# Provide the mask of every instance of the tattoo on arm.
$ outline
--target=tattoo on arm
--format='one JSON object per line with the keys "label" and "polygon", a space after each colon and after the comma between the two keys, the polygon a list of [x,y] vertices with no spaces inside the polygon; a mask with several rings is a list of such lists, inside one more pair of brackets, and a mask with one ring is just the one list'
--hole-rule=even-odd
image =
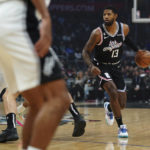
{"label": "tattoo on arm", "polygon": [[83,58],[86,64],[90,67],[93,65],[91,60],[90,53],[84,49],[83,50],[83,54],[82,52]]}
{"label": "tattoo on arm", "polygon": [[89,39],[85,45],[83,49],[83,53],[82,51],[83,58],[86,64],[87,64],[90,68],[93,64],[91,60],[91,53],[94,49],[95,45],[101,40],[99,39],[100,35],[99,34],[95,34],[95,32],[92,32],[92,33]]}

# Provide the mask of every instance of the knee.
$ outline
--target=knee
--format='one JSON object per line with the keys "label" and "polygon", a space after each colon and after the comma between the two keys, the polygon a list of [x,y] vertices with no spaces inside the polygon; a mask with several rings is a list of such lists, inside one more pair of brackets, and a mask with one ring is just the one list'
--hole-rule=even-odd
{"label": "knee", "polygon": [[120,107],[122,110],[126,107],[126,99],[121,99],[120,101],[119,99]]}
{"label": "knee", "polygon": [[108,86],[107,89],[107,91],[110,97],[110,99],[114,100],[118,100],[118,94],[117,89],[111,86]]}
{"label": "knee", "polygon": [[45,102],[44,106],[48,114],[55,113],[53,114],[58,113],[64,114],[63,113],[68,109],[69,109],[70,102],[67,94],[61,92],[60,94],[56,96],[56,95],[52,97],[51,98],[50,100],[46,101]]}
{"label": "knee", "polygon": [[70,103],[70,98],[68,94],[68,91],[66,90],[62,90],[64,91],[61,91],[57,97],[59,97],[57,99],[59,100],[59,104],[60,102],[62,106],[67,108],[68,110]]}
{"label": "knee", "polygon": [[112,100],[118,100],[118,95],[117,90],[113,89],[111,89],[110,96]]}

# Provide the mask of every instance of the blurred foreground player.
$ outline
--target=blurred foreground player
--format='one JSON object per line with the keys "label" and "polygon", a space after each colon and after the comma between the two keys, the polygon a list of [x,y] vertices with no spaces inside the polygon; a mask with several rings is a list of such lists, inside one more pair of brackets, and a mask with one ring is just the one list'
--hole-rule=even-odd
{"label": "blurred foreground player", "polygon": [[[8,90],[13,93],[19,92],[28,100],[30,105],[29,112],[26,119],[25,123],[23,127],[23,150],[45,150],[52,138],[61,119],[65,112],[69,107],[70,101],[69,103],[68,91],[59,66],[59,62],[53,50],[51,48],[49,53],[49,48],[51,44],[51,22],[48,10],[47,9],[43,0],[15,0],[11,1],[7,0],[2,0],[2,3],[0,0],[0,16],[1,22],[0,27],[2,32],[0,34],[0,64],[8,85]],[[41,23],[39,28],[39,23],[35,16],[35,10],[37,9],[41,15]]]}

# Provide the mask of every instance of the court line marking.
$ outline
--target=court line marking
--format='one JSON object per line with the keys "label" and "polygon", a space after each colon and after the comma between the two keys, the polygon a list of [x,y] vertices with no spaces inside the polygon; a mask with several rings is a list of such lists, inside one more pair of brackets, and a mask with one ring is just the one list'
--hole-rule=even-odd
{"label": "court line marking", "polygon": [[[109,142],[99,142],[93,141],[89,140],[91,141],[85,140],[74,140],[68,139],[70,140],[66,139],[67,140],[63,139],[58,140],[60,139],[55,139],[54,137],[53,141],[64,141],[68,142],[66,141],[74,142],[78,142],[87,143],[91,143],[96,144],[94,143],[99,144],[109,144]],[[134,147],[144,147],[142,148],[146,147],[144,148],[149,148],[150,146],[141,145],[129,144],[121,144],[119,145],[124,145]],[[111,143],[117,145],[119,144],[115,142],[114,142]]]}

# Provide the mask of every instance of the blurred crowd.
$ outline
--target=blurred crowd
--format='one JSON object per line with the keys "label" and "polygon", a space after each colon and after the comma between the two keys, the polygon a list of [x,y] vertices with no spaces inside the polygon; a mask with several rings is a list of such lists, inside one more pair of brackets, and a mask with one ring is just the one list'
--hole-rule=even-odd
{"label": "blurred crowd", "polygon": [[[128,102],[131,102],[150,103],[150,68],[143,69],[136,66],[136,65],[134,62],[134,58],[133,56],[131,57],[126,57],[126,61],[123,60],[122,63],[122,70],[125,81],[127,88]],[[73,97],[76,101],[96,100],[102,101],[103,100],[105,95],[104,90],[100,87],[99,82],[99,80],[91,75],[88,69],[87,70],[87,71],[82,70],[76,71],[76,68],[71,68],[73,69],[64,69],[65,79],[67,83],[69,89]]]}
{"label": "blurred crowd", "polygon": [[[86,41],[87,41],[91,31],[102,23],[102,13],[103,9],[101,8],[95,12],[86,12],[81,10],[77,12],[73,10],[70,12],[71,8],[63,11],[63,7],[61,7],[62,2],[66,4],[64,9],[66,9],[67,4],[75,5],[79,2],[83,4],[84,0],[77,0],[76,3],[73,1],[68,1],[69,3],[65,1],[61,0],[57,0],[51,5],[50,9],[52,18],[53,26],[53,47],[58,55],[63,65],[63,71],[65,75],[65,79],[67,83],[69,91],[70,91],[75,101],[98,100],[101,101],[104,99],[105,94],[103,89],[99,86],[99,82],[96,77],[93,77],[88,70],[87,66],[84,63],[82,57],[82,50]],[[128,99],[129,102],[133,102],[150,103],[150,68],[143,69],[139,68],[135,63],[134,58],[135,54],[132,50],[125,46],[124,47],[124,51],[122,61],[122,70],[127,87]],[[150,33],[150,29],[148,24],[133,24],[131,21],[131,9],[133,6],[132,2],[128,0],[121,1],[115,0],[113,4],[119,4],[122,9],[118,8],[119,12],[119,21],[125,22],[125,23],[129,24],[130,28],[130,35],[136,44],[143,49],[150,49],[150,36],[146,33]],[[95,4],[100,6],[99,1],[94,0],[89,4]],[[57,10],[51,8],[53,4],[57,4]],[[103,2],[110,4],[109,0],[104,1],[100,1]],[[62,9],[59,12],[59,7]]]}

